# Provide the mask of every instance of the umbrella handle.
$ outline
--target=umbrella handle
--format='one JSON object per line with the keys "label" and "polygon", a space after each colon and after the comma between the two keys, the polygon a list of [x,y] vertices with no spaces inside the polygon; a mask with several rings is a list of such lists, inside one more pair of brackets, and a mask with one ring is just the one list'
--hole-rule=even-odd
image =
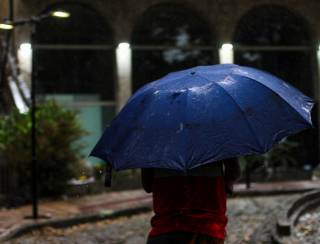
{"label": "umbrella handle", "polygon": [[105,175],[105,179],[104,186],[107,187],[111,187],[112,177],[112,167],[110,163],[106,163]]}

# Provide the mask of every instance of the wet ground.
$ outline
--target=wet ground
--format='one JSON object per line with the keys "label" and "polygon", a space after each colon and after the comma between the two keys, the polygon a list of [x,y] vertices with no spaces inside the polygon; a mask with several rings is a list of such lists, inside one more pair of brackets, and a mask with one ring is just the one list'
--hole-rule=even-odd
{"label": "wet ground", "polygon": [[[149,223],[152,213],[146,213],[126,218],[126,217],[94,223],[75,226],[71,228],[63,229],[46,228],[38,230],[14,240],[5,243],[20,244],[65,243],[82,243],[90,244],[95,243],[120,244],[141,244],[145,243],[146,238],[149,228]],[[273,225],[272,221],[275,214],[283,207],[285,203],[294,199],[299,195],[295,194],[293,195],[285,195],[258,197],[249,197],[233,198],[228,200],[228,213],[229,221],[227,230],[228,234],[226,241],[227,244],[244,243],[270,243],[269,238],[268,231]]]}
{"label": "wet ground", "polygon": [[295,229],[294,230],[294,235],[296,236],[300,243],[311,244],[316,244],[320,243],[320,207],[317,208],[305,214],[300,217]]}

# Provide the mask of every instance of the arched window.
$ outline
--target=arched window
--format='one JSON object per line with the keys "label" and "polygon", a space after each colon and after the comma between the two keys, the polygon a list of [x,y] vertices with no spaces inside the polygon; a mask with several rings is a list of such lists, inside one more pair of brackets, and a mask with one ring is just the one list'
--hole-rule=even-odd
{"label": "arched window", "polygon": [[239,22],[234,35],[234,43],[237,45],[246,46],[246,49],[235,49],[235,62],[241,64],[260,68],[273,73],[290,82],[296,87],[312,97],[312,72],[311,65],[312,49],[311,38],[304,20],[288,10],[282,7],[274,6],[262,6],[253,9],[246,14]]}
{"label": "arched window", "polygon": [[65,3],[49,7],[45,12],[57,10],[63,10],[70,13],[70,18],[48,18],[40,22],[36,26],[33,41],[33,81],[36,85],[36,95],[46,98],[53,98],[65,106],[79,111],[80,121],[84,129],[90,134],[82,139],[87,147],[83,150],[86,156],[101,134],[103,129],[111,120],[115,116],[114,59],[114,55],[113,40],[110,28],[104,20],[98,13],[87,6],[75,3],[69,4]]}
{"label": "arched window", "polygon": [[[37,44],[39,48],[34,50],[36,78],[38,91],[45,94],[95,94],[99,95],[101,100],[114,100],[114,80],[113,69],[114,59],[111,47],[113,43],[110,29],[101,17],[94,11],[81,5],[71,4],[63,4],[65,5],[54,6],[49,10],[62,9],[71,13],[71,17],[65,19],[53,18],[49,18],[37,24],[33,42]],[[107,49],[109,44],[110,50]]]}
{"label": "arched window", "polygon": [[210,29],[206,22],[201,19],[194,13],[180,6],[170,5],[163,4],[152,7],[143,14],[135,26],[132,37],[132,42],[134,46],[133,53],[133,90],[137,89],[148,82],[152,81],[159,78],[167,73],[198,65],[202,65],[218,63],[217,56],[214,55],[213,48],[213,42],[211,39]]}
{"label": "arched window", "polygon": [[[312,46],[312,40],[306,22],[302,17],[283,7],[273,5],[269,6],[264,5],[255,8],[251,10],[240,19],[234,34],[233,41],[235,44],[235,63],[248,66],[256,67],[274,74],[285,80],[309,96],[315,96],[313,81],[314,82],[312,65],[314,53]],[[299,148],[296,152],[296,158],[300,164],[318,164],[318,132],[315,130],[308,130],[290,138],[299,142]],[[316,111],[314,108],[314,123],[317,124],[316,117]]]}

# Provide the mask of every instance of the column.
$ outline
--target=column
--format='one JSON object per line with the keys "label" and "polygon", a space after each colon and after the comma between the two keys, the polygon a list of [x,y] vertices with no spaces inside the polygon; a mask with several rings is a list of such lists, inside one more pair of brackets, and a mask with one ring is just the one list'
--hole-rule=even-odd
{"label": "column", "polygon": [[229,43],[224,43],[219,50],[219,56],[220,64],[233,63],[234,61],[234,56],[233,45]]}
{"label": "column", "polygon": [[116,66],[117,74],[116,105],[116,109],[118,113],[125,104],[131,95],[131,71],[132,67],[131,62],[132,64],[131,54],[132,52],[129,43],[120,43],[117,48],[116,51]]}

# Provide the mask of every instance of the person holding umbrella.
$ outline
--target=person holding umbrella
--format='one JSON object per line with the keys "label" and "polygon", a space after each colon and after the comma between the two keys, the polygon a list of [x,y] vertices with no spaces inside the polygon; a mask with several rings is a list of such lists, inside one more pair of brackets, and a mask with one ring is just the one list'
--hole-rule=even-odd
{"label": "person holding umbrella", "polygon": [[166,233],[175,233],[177,239],[182,238],[180,243],[218,243],[223,243],[227,221],[225,214],[226,190],[231,191],[233,182],[237,177],[238,168],[237,161],[229,159],[243,155],[264,153],[270,150],[272,146],[288,136],[312,127],[311,112],[314,103],[312,99],[306,96],[286,82],[268,73],[257,69],[230,64],[200,66],[171,73],[140,88],[131,98],[105,131],[90,154],[103,159],[115,170],[141,168],[144,188],[149,192],[153,192],[155,215],[152,220],[152,228],[148,243],[171,243],[159,240],[169,237]]}
{"label": "person holding umbrella", "polygon": [[147,193],[153,193],[153,208],[155,215],[151,221],[152,228],[149,234],[147,244],[185,244],[193,243],[206,244],[224,243],[227,222],[226,211],[226,194],[233,194],[233,184],[240,176],[240,168],[236,158],[232,158],[206,165],[184,172],[180,172],[175,170],[155,169],[142,169],[142,186]]}

